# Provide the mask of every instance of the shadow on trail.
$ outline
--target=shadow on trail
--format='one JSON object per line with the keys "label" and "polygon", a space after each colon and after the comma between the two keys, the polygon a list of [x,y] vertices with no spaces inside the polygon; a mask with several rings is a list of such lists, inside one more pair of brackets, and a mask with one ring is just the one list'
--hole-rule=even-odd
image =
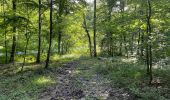
{"label": "shadow on trail", "polygon": [[63,63],[61,67],[57,68],[55,71],[56,75],[56,79],[57,83],[56,86],[46,89],[39,95],[39,99],[42,100],[69,100],[73,99],[77,100],[81,99],[82,100],[95,100],[99,99],[110,100],[133,100],[133,98],[128,92],[123,89],[119,88],[112,88],[110,85],[110,81],[106,78],[102,77],[101,75],[97,74],[93,68],[103,63],[101,61],[97,59],[84,58],[81,58],[77,59],[67,63]]}

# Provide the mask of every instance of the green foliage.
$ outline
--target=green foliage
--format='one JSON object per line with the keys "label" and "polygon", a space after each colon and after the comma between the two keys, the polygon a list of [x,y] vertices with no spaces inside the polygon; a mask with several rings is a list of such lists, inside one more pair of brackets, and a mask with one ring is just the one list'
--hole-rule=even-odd
{"label": "green foliage", "polygon": [[140,63],[135,63],[134,60],[127,59],[115,57],[115,58],[108,60],[110,59],[108,59],[98,66],[96,67],[96,71],[100,74],[104,75],[105,77],[110,79],[112,82],[113,87],[120,87],[127,88],[129,92],[133,94],[140,100],[162,100],[166,100],[166,98],[169,98],[169,89],[167,89],[169,86],[169,82],[168,82],[170,77],[168,73],[165,73],[167,72],[165,71],[169,72],[169,67],[164,67],[166,70],[167,71],[160,69],[156,69],[155,68],[154,73],[158,73],[153,75],[156,77],[161,77],[161,83],[163,83],[163,85],[159,87],[152,86],[148,86],[148,79],[145,71],[146,69],[144,65]]}
{"label": "green foliage", "polygon": [[[170,87],[169,64],[170,50],[170,8],[170,0],[151,0],[151,17],[150,21],[151,27],[151,31],[148,35],[148,26],[147,19],[148,9],[147,0],[97,0],[97,42],[98,51],[100,56],[109,57],[114,57],[100,62],[98,59],[90,59],[82,63],[81,67],[85,67],[87,63],[90,67],[94,67],[98,73],[103,75],[110,79],[113,83],[120,87],[128,88],[129,91],[136,95],[139,99],[150,100],[162,99],[169,98],[169,90],[165,90]],[[29,37],[26,59],[26,67],[24,67],[24,73],[17,73],[20,69],[22,65],[12,66],[12,64],[2,65],[2,69],[0,73],[0,100],[12,99],[17,100],[23,98],[27,100],[32,99],[37,99],[36,95],[47,86],[55,83],[51,74],[55,74],[45,70],[35,70],[40,68],[44,65],[27,66],[30,64],[35,62],[37,53],[38,43],[38,34],[39,30],[38,21],[39,16],[38,14],[40,6],[41,10],[40,12],[41,16],[41,61],[45,62],[47,56],[47,52],[49,41],[50,16],[49,15],[50,9],[48,0],[41,0],[43,4],[39,5],[38,0],[16,0],[16,9],[14,9],[13,0],[0,0],[0,63],[5,64],[5,53],[8,52],[7,60],[9,60],[13,42],[12,39],[14,34],[16,37],[16,43],[15,64],[22,63],[23,61],[26,44],[28,37]],[[83,53],[86,57],[88,53],[88,39],[83,27],[83,15],[86,14],[87,26],[91,39],[96,38],[92,36],[93,30],[93,4],[91,3],[87,4],[86,0],[55,0],[53,7],[53,26],[52,35],[53,41],[51,53],[51,64],[56,66],[54,62],[58,62],[61,63],[74,60],[80,57]],[[149,87],[146,83],[148,82],[145,65],[142,63],[135,63],[138,62],[146,62],[146,48],[148,44],[152,46],[153,70],[154,79],[160,77],[162,83],[164,83],[161,88],[156,88],[153,86]],[[90,79],[93,72],[95,73],[95,71],[88,72],[84,71],[82,76],[85,78]],[[57,54],[58,51],[59,39],[61,33],[61,55]],[[129,57],[130,59],[116,57],[116,55]],[[131,57],[139,58],[140,61],[131,59]],[[28,70],[34,70],[32,71],[26,71]]]}
{"label": "green foliage", "polygon": [[23,100],[37,99],[38,93],[48,86],[55,83],[55,80],[51,78],[51,74],[50,73],[46,74],[42,74],[34,73],[30,71],[29,72],[25,72],[24,74],[19,73],[14,76],[9,77],[1,76],[0,81],[0,99],[3,100],[14,99],[12,100],[25,99]]}

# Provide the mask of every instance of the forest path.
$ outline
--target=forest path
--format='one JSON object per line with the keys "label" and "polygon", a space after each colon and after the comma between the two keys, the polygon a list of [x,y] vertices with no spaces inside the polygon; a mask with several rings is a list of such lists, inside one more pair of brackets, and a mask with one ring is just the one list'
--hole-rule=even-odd
{"label": "forest path", "polygon": [[45,90],[40,94],[39,99],[40,100],[133,100],[129,94],[123,89],[119,88],[111,88],[109,80],[96,73],[94,69],[97,63],[93,60],[78,60],[76,61],[71,62],[61,65],[63,66],[57,69],[56,70],[56,77],[57,83],[55,87],[51,87]]}

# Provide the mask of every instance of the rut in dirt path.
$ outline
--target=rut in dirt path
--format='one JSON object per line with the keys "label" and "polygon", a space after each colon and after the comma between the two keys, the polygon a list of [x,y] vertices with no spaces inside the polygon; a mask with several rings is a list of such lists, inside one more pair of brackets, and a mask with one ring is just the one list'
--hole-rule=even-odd
{"label": "rut in dirt path", "polygon": [[44,92],[40,94],[39,99],[40,100],[72,100],[70,99],[77,100],[99,100],[97,99],[106,100],[133,100],[133,98],[127,93],[129,92],[125,92],[124,89],[116,89],[111,88],[110,83],[110,81],[97,74],[94,72],[93,71],[92,66],[88,66],[87,64],[81,65],[79,64],[82,62],[78,61],[73,61],[75,62],[72,62],[64,64],[63,65],[62,67],[56,70],[57,77],[56,75],[57,85],[54,87],[50,87],[49,89],[42,91]]}

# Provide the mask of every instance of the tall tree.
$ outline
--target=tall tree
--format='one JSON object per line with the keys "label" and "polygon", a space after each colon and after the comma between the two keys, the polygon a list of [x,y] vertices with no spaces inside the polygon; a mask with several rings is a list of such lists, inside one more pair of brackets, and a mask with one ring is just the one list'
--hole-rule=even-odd
{"label": "tall tree", "polygon": [[[5,48],[5,63],[9,62],[8,61],[8,54],[7,41],[7,37],[6,24],[4,26],[4,38],[5,42],[4,40]],[[4,19],[3,19],[5,23],[6,20],[5,15],[6,17],[5,6],[5,0],[3,0],[3,11]]]}
{"label": "tall tree", "polygon": [[[23,70],[25,65],[27,52],[29,42],[31,35],[28,29],[30,28],[28,26],[29,24],[27,20],[25,27],[25,37],[26,39],[24,51],[24,58],[21,70],[22,73]],[[26,9],[26,16],[28,20],[29,18],[28,5],[27,3],[26,7],[25,11]],[[28,0],[27,1],[28,3]]]}
{"label": "tall tree", "polygon": [[84,13],[83,16],[83,20],[84,18],[83,27],[84,28],[88,38],[89,46],[90,56],[92,57],[93,56],[92,51],[92,45],[91,38],[87,25],[86,19],[86,15]]}
{"label": "tall tree", "polygon": [[[10,58],[9,62],[14,62],[15,55],[16,47],[16,26],[17,25],[13,24],[13,35],[12,46],[11,51]],[[16,0],[12,0],[13,9],[12,7],[13,11],[13,16],[15,17],[16,16]],[[14,19],[14,24],[16,21],[15,22],[16,18],[15,18]]]}
{"label": "tall tree", "polygon": [[97,48],[96,43],[96,0],[94,0],[94,16],[93,20],[94,18],[93,26],[94,34],[93,38],[94,48],[94,57],[97,57],[97,53],[96,46]]}
{"label": "tall tree", "polygon": [[38,31],[39,29],[38,36],[38,51],[36,61],[36,63],[40,63],[40,59],[41,51],[41,20],[42,22],[41,17],[41,0],[39,0],[39,9],[38,14],[39,20],[38,25],[39,23],[39,27]]}
{"label": "tall tree", "polygon": [[49,64],[50,57],[51,51],[52,40],[52,36],[53,26],[52,28],[53,23],[52,19],[53,11],[53,0],[50,0],[50,28],[49,41],[49,46],[47,56],[45,68],[48,68]]}
{"label": "tall tree", "polygon": [[148,37],[147,46],[147,50],[146,48],[147,52],[147,64],[148,70],[147,70],[150,76],[150,85],[151,83],[153,78],[152,75],[152,51],[151,36],[152,29],[151,26],[151,20],[152,12],[151,1],[149,0],[147,0],[147,8],[148,6],[147,11],[147,39]]}

